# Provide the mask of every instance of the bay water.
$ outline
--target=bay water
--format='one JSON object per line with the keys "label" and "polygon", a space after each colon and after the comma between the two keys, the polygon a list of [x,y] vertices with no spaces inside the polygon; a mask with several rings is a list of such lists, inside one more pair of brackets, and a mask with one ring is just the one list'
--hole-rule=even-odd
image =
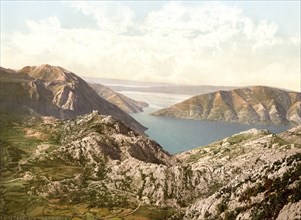
{"label": "bay water", "polygon": [[221,139],[225,138],[234,134],[254,128],[261,129],[266,129],[274,133],[279,133],[288,129],[288,126],[253,125],[247,125],[234,123],[205,121],[173,118],[149,115],[150,113],[179,102],[189,98],[187,95],[182,95],[159,93],[150,93],[130,91],[125,91],[121,93],[131,98],[149,103],[149,107],[145,108],[144,112],[136,113],[132,113],[131,116],[148,129],[145,133],[153,140],[157,142],[167,151],[172,154],[178,153],[184,151],[190,150],[197,147],[204,146]]}

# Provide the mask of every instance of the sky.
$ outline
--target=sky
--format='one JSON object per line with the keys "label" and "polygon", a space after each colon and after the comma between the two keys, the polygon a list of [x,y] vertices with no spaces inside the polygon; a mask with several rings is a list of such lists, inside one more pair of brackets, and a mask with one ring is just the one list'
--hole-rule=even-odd
{"label": "sky", "polygon": [[266,85],[297,91],[301,91],[300,54],[300,1],[173,1],[88,1],[1,1],[1,66],[6,68],[19,69],[25,66],[36,66],[47,63],[51,65],[60,66],[81,76],[108,78],[196,85],[216,85],[233,86]]}

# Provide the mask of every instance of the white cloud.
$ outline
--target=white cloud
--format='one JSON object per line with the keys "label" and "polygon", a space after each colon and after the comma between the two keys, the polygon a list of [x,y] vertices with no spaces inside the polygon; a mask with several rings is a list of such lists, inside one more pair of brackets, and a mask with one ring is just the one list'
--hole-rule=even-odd
{"label": "white cloud", "polygon": [[[299,85],[294,78],[299,77],[300,71],[300,42],[300,38],[292,36],[288,39],[277,36],[278,26],[274,23],[266,21],[254,22],[251,18],[244,15],[241,9],[224,5],[220,3],[204,4],[196,7],[186,6],[177,2],[167,3],[162,9],[151,12],[144,18],[139,20],[135,19],[135,13],[130,8],[114,2],[74,2],[72,7],[95,19],[99,29],[68,29],[63,27],[58,17],[52,17],[39,21],[27,21],[28,33],[17,32],[1,41],[1,64],[8,67],[31,65],[38,65],[42,63],[49,63],[55,65],[60,65],[82,75],[167,82],[194,84],[244,85],[255,84],[263,84],[289,88],[299,90]],[[289,69],[290,77],[286,76]]]}
{"label": "white cloud", "polygon": [[15,46],[24,53],[28,55],[37,55],[42,54],[48,50],[52,50],[55,47],[59,46],[61,32],[63,32],[60,21],[57,17],[49,17],[45,20],[42,20],[37,22],[33,21],[27,21],[26,23],[30,31],[30,34],[26,34],[19,32],[15,33],[11,40],[14,46]]}
{"label": "white cloud", "polygon": [[200,36],[206,36],[217,31],[224,31],[224,34],[227,34],[226,31],[233,30],[239,21],[241,10],[236,8],[228,7],[218,3],[196,7],[192,8],[192,7],[185,6],[178,2],[173,2],[165,5],[161,10],[150,13],[147,18],[145,24],[147,29],[151,32],[157,31],[165,36],[170,35],[178,34],[184,37],[193,38]]}
{"label": "white cloud", "polygon": [[133,21],[134,17],[133,11],[129,8],[117,2],[93,1],[92,2],[80,1],[69,2],[70,5],[78,10],[82,11],[85,15],[92,15],[97,22],[98,27],[102,30],[110,31],[116,33],[122,33],[127,31],[130,27],[134,25]]}
{"label": "white cloud", "polygon": [[288,39],[291,41],[289,42],[291,42],[295,45],[300,47],[300,41],[301,41],[300,37],[292,37]]}

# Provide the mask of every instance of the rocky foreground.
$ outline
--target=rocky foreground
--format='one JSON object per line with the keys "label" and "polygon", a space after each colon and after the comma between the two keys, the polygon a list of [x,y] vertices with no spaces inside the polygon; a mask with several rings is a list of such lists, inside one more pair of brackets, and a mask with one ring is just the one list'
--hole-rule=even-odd
{"label": "rocky foreground", "polygon": [[152,113],[151,115],[201,120],[233,122],[247,124],[265,124],[282,125],[286,124],[297,125],[301,123],[301,93],[297,92],[290,92],[280,89],[263,86],[251,86],[253,87],[240,88],[229,91],[219,91],[211,93],[199,95],[193,97],[180,103],[171,106]]}
{"label": "rocky foreground", "polygon": [[1,119],[1,192],[1,218],[8,219],[12,216],[20,216],[45,218],[52,217],[59,219],[224,219],[299,219],[301,211],[301,126],[293,128],[281,134],[273,134],[265,130],[249,130],[216,142],[210,145],[172,156],[167,153],[155,142],[134,132],[118,120],[110,116],[105,116],[94,113],[63,121],[49,117],[36,117],[10,121]]}

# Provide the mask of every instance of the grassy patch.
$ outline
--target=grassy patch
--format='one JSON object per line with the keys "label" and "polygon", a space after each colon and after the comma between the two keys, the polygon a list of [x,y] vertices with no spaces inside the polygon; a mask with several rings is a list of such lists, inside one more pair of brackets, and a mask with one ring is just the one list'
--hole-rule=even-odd
{"label": "grassy patch", "polygon": [[153,220],[158,220],[165,219],[171,216],[175,213],[175,210],[166,208],[161,208],[150,206],[141,206],[133,215],[133,217],[145,217],[146,219]]}
{"label": "grassy patch", "polygon": [[197,152],[192,153],[187,160],[188,163],[190,163],[196,162],[200,159],[208,155],[208,152],[203,148],[210,148],[209,152],[211,152],[211,149],[214,149],[218,147],[220,145],[209,145],[211,146],[206,146],[199,148]]}
{"label": "grassy patch", "polygon": [[228,138],[228,142],[232,145],[243,142],[243,141],[248,140],[254,136],[255,135],[249,134],[238,134],[233,136],[232,136]]}

